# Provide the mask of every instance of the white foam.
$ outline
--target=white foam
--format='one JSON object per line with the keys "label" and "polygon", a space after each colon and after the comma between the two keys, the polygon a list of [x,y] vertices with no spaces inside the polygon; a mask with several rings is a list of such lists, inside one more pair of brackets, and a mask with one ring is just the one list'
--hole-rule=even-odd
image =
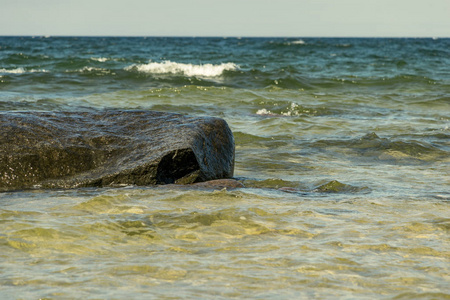
{"label": "white foam", "polygon": [[94,67],[85,66],[84,68],[83,66],[83,68],[76,71],[80,72],[89,72],[100,71],[104,71],[105,69]]}
{"label": "white foam", "polygon": [[[299,106],[298,104],[292,102],[290,106],[287,107],[285,111],[281,111],[280,113],[275,113],[271,111],[266,109],[267,108],[259,109],[256,113],[257,115],[270,116],[285,116],[289,117],[294,116],[299,116],[300,114],[298,110]],[[307,113],[310,111],[305,111],[303,112]]]}
{"label": "white foam", "polygon": [[[102,74],[106,75],[107,74],[116,74],[111,72],[109,69],[94,67],[86,66],[81,69],[78,69],[73,72],[77,72],[86,74],[93,73],[98,74],[96,75]],[[66,70],[66,72],[72,72],[74,71],[70,71]]]}
{"label": "white foam", "polygon": [[147,64],[135,64],[125,68],[125,70],[130,71],[134,70],[140,72],[156,74],[181,74],[187,76],[212,77],[216,77],[222,75],[224,71],[232,70],[236,70],[240,67],[233,63],[224,63],[216,65],[210,64],[199,64],[201,65],[178,63],[169,61],[165,61],[160,63],[156,62],[150,62]]}
{"label": "white foam", "polygon": [[108,58],[100,57],[92,57],[89,59],[100,62],[105,62],[109,60]]}
{"label": "white foam", "polygon": [[264,108],[263,109],[259,109],[256,113],[258,115],[273,115],[273,113],[271,111]]}
{"label": "white foam", "polygon": [[26,72],[23,68],[9,69],[2,68],[4,69],[0,69],[0,73],[15,74],[21,74]]}
{"label": "white foam", "polygon": [[32,73],[36,73],[40,72],[43,73],[48,72],[47,70],[43,69],[37,69],[25,70],[24,68],[20,67],[21,68],[11,69],[4,69],[6,68],[0,69],[0,73],[7,74],[15,74]]}
{"label": "white foam", "polygon": [[298,45],[302,45],[306,44],[305,41],[304,41],[300,39],[300,40],[293,41],[290,43]]}
{"label": "white foam", "polygon": [[101,73],[110,73],[110,70],[102,68],[86,66],[82,67],[84,68],[73,70],[65,70],[66,73],[90,73],[94,72]]}

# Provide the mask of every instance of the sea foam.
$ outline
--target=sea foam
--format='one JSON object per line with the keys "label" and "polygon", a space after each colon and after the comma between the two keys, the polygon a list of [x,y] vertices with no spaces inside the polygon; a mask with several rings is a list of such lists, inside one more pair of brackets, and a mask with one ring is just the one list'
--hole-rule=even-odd
{"label": "sea foam", "polygon": [[21,74],[26,72],[25,69],[21,68],[12,69],[8,69],[2,68],[4,69],[0,69],[0,73],[18,74]]}
{"label": "sea foam", "polygon": [[300,39],[301,40],[292,41],[291,43],[295,45],[305,45],[306,44],[305,41],[304,41]]}
{"label": "sea foam", "polygon": [[19,68],[13,69],[6,69],[4,68],[0,69],[0,73],[7,74],[16,74],[33,73],[37,73],[41,72],[44,73],[48,72],[47,70],[43,69],[35,69],[25,70],[24,68],[20,67]]}
{"label": "sea foam", "polygon": [[201,65],[178,63],[169,61],[165,61],[160,63],[156,62],[150,62],[147,64],[134,64],[130,66],[125,68],[125,70],[130,71],[135,71],[147,73],[158,74],[181,74],[187,76],[214,77],[221,76],[224,71],[235,70],[239,68],[236,64],[232,63],[224,63],[215,65],[211,64],[199,64]]}
{"label": "sea foam", "polygon": [[107,62],[105,61],[111,60],[109,58],[101,57],[91,57],[90,59],[94,61],[103,62]]}

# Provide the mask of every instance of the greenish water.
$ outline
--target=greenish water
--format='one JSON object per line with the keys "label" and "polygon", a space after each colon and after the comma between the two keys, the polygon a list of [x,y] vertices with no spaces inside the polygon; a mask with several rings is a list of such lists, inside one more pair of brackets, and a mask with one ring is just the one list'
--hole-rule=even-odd
{"label": "greenish water", "polygon": [[183,191],[160,188],[124,188],[119,189],[37,192],[1,194],[3,206],[1,212],[2,294],[5,299],[72,298],[145,298],[168,299],[203,298],[275,298],[279,299],[306,298],[326,299],[331,298],[448,299],[449,230],[448,205],[441,199],[421,199],[362,196],[332,197],[319,195],[303,196],[271,190],[250,189],[230,191]]}
{"label": "greenish water", "polygon": [[61,190],[36,190],[0,193],[0,298],[5,299],[233,299],[450,299],[450,154],[450,62],[450,39],[301,39],[75,38],[12,38],[0,38],[0,109],[5,112],[30,110],[49,111],[61,110],[142,109],[221,117],[227,121],[234,134],[236,145],[235,175],[247,188],[231,190],[212,190],[129,186],[117,188]]}

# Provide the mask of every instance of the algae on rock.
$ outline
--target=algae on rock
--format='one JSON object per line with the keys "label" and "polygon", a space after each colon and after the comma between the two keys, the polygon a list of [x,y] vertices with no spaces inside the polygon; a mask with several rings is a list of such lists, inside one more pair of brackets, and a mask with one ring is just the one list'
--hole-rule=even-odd
{"label": "algae on rock", "polygon": [[194,117],[177,114],[149,111],[126,111],[109,110],[90,112],[0,112],[0,191],[36,188],[67,188],[121,185],[151,185],[177,183],[191,183],[209,180],[232,177],[234,168],[234,139],[231,131],[224,119],[209,117]]}

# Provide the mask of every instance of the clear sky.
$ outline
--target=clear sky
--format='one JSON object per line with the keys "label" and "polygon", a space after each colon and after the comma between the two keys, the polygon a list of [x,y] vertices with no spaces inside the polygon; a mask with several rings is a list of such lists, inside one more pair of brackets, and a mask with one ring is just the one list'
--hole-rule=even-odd
{"label": "clear sky", "polygon": [[0,35],[77,35],[148,36],[293,36],[297,37],[316,36],[331,36],[420,37],[450,37],[450,0],[157,0],[0,0]]}

